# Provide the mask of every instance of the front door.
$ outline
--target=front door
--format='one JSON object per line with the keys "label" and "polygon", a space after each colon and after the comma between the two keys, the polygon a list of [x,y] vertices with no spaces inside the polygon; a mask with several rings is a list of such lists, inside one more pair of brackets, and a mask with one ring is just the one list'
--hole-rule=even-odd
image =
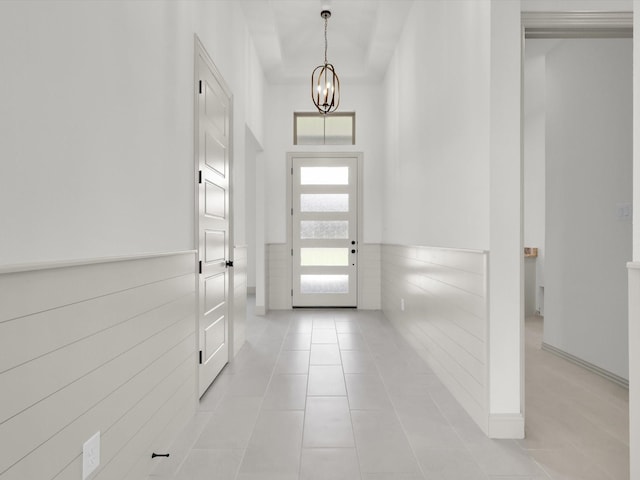
{"label": "front door", "polygon": [[292,157],[292,250],[293,263],[292,307],[357,307],[357,265],[358,157],[345,155],[344,157],[310,157],[306,156]]}
{"label": "front door", "polygon": [[196,143],[198,171],[198,228],[199,278],[199,346],[200,350],[199,391],[201,396],[228,361],[229,351],[229,310],[228,303],[230,279],[230,228],[229,213],[230,191],[231,97],[222,79],[202,46],[198,42],[197,69],[197,105],[196,126],[198,134]]}

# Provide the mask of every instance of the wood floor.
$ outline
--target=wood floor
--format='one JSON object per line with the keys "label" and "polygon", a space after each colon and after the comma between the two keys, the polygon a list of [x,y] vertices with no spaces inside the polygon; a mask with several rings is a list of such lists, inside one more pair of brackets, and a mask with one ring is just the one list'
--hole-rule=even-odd
{"label": "wood floor", "polygon": [[545,468],[552,478],[589,480],[607,479],[624,480],[629,479],[629,407],[628,390],[600,376],[541,349],[543,322],[541,317],[531,317],[526,320],[526,439],[518,443]]}

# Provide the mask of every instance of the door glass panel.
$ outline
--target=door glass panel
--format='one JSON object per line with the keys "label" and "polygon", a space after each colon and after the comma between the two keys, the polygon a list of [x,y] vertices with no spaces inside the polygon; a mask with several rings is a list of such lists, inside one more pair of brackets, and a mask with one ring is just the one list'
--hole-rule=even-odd
{"label": "door glass panel", "polygon": [[301,212],[349,212],[349,194],[301,194],[300,196]]}
{"label": "door glass panel", "polygon": [[348,185],[349,181],[349,167],[345,166],[341,166],[339,167],[301,167],[300,171],[301,175],[301,185]]}
{"label": "door glass panel", "polygon": [[349,252],[348,248],[301,248],[301,266],[349,266]]}
{"label": "door glass panel", "polygon": [[344,294],[348,293],[349,289],[348,283],[349,279],[349,275],[300,275],[300,288],[302,294]]}
{"label": "door glass panel", "polygon": [[314,220],[310,221],[300,221],[300,239],[348,239],[348,233],[349,221],[325,221]]}

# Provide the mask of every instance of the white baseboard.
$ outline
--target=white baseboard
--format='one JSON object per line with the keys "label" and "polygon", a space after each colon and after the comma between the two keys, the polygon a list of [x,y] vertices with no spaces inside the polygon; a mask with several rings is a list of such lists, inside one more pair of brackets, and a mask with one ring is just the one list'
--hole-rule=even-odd
{"label": "white baseboard", "polygon": [[489,416],[488,434],[489,438],[498,439],[524,439],[524,425],[525,423],[523,414],[493,414]]}
{"label": "white baseboard", "polygon": [[629,380],[626,379],[599,367],[587,361],[573,355],[565,351],[544,342],[541,345],[542,350],[547,351],[568,361],[584,368],[611,381],[624,388],[629,389]]}

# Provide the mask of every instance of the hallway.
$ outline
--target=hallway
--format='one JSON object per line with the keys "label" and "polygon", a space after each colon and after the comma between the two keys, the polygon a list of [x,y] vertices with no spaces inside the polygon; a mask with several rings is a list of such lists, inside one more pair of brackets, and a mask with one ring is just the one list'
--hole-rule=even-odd
{"label": "hallway", "polygon": [[[486,438],[433,374],[378,312],[343,310],[300,310],[271,312],[265,318],[248,314],[248,341],[232,365],[228,365],[203,398],[199,413],[175,444],[169,460],[160,459],[153,479],[196,480],[357,479],[368,480],[467,479],[496,480],[591,479],[628,479],[624,442],[626,391],[539,349],[540,323],[527,322],[528,438],[522,441],[494,441]],[[567,396],[551,401],[549,388]],[[592,413],[586,420],[580,403]],[[583,401],[570,396],[575,391]],[[561,377],[565,371],[574,377]],[[594,412],[596,405],[604,410]]]}

